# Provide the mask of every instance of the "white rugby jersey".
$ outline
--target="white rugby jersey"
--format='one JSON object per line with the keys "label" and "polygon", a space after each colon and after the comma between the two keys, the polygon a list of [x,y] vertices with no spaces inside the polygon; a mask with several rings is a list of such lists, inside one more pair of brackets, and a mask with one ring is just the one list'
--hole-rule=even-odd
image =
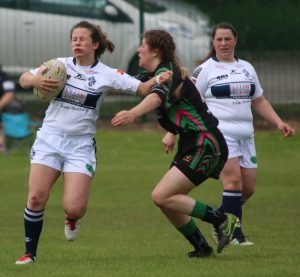
{"label": "white rugby jersey", "polygon": [[[91,66],[81,66],[76,63],[76,59],[72,57],[66,58],[57,58],[64,63],[67,71],[67,81],[65,86],[61,93],[56,98],[51,101],[46,113],[42,126],[54,133],[68,136],[93,136],[96,130],[96,121],[99,116],[99,110],[105,96],[108,92],[115,91],[120,91],[135,95],[139,85],[140,81],[134,78],[118,69],[114,69],[107,66],[99,61],[97,61]],[[39,68],[31,69],[31,74],[36,74]]]}
{"label": "white rugby jersey", "polygon": [[254,133],[253,122],[253,117],[251,107],[251,101],[256,98],[262,95],[263,91],[260,84],[255,70],[251,64],[243,60],[238,59],[232,63],[219,62],[215,57],[212,57],[194,70],[192,78],[197,78],[196,83],[196,87],[205,100],[210,110],[219,120],[219,128],[223,134],[239,139],[243,139],[252,137]]}

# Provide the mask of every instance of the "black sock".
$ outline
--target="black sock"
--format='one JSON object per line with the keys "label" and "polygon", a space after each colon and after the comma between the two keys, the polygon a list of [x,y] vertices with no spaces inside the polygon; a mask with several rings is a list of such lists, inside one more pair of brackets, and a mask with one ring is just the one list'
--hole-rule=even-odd
{"label": "black sock", "polygon": [[202,220],[212,224],[216,227],[217,227],[226,220],[226,215],[223,213],[218,209],[213,208],[209,206],[207,206],[207,210],[205,215]]}
{"label": "black sock", "polygon": [[199,250],[205,249],[210,247],[207,242],[205,238],[198,228],[197,227],[197,231],[196,229],[195,232],[190,235],[186,236],[186,238],[194,247],[196,251],[201,251]]}
{"label": "black sock", "polygon": [[44,210],[40,211],[35,211],[31,210],[26,207],[24,213],[24,218],[25,238],[26,254],[30,253],[34,256],[36,256],[37,248],[39,240],[40,235],[42,230],[43,222],[43,218]]}
{"label": "black sock", "polygon": [[198,251],[202,249],[208,248],[209,246],[203,235],[202,235],[193,218],[191,218],[189,222],[188,221],[185,225],[178,227],[177,226],[177,230],[189,241],[191,245],[193,245],[196,251]]}

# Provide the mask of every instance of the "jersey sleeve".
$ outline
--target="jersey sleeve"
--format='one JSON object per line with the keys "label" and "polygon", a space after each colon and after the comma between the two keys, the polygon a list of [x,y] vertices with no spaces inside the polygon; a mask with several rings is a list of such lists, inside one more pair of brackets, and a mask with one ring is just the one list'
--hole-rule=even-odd
{"label": "jersey sleeve", "polygon": [[200,66],[197,68],[196,68],[192,76],[194,78],[196,78],[196,82],[195,85],[198,91],[203,98],[204,98],[205,93],[207,89],[207,75],[205,70]]}
{"label": "jersey sleeve", "polygon": [[256,72],[253,66],[251,66],[253,70],[253,78],[255,81],[255,92],[252,99],[254,100],[255,99],[263,95],[263,90],[261,86]]}
{"label": "jersey sleeve", "polygon": [[118,69],[113,69],[110,73],[108,77],[109,78],[111,78],[111,89],[115,91],[121,92],[125,92],[129,94],[136,95],[139,86],[141,81],[137,79]]}

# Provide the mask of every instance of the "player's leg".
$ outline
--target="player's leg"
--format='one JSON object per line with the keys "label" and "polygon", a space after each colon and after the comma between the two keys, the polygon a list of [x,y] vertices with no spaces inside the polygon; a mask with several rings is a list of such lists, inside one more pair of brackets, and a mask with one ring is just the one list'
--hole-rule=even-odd
{"label": "player's leg", "polygon": [[65,172],[64,175],[64,185],[63,206],[66,215],[65,228],[65,235],[67,240],[71,241],[75,240],[78,235],[80,230],[79,219],[85,215],[87,208],[90,188],[92,177],[85,174],[73,172]]}
{"label": "player's leg", "polygon": [[[242,181],[242,196],[241,201],[242,207],[255,191],[256,183],[257,164],[256,153],[254,138],[249,139],[241,141],[241,145],[240,150],[241,148],[242,155],[240,159],[240,166]],[[243,246],[253,245],[253,242],[246,238],[246,237],[242,231],[236,235],[232,243]],[[242,222],[242,213],[240,219]]]}
{"label": "player's leg", "polygon": [[242,204],[246,204],[244,203],[255,193],[256,185],[257,168],[245,168],[241,167],[242,181],[243,184],[242,189]]}
{"label": "player's leg", "polygon": [[44,210],[48,199],[50,194],[51,189],[53,185],[59,176],[60,172],[52,168],[45,165],[39,164],[32,164],[31,166],[29,180],[29,190],[27,204],[25,208],[24,215],[25,241],[26,250],[25,255],[16,261],[16,264],[27,264],[33,262],[35,259],[40,235],[42,230]]}
{"label": "player's leg", "polygon": [[189,252],[188,255],[191,258],[203,258],[211,256],[213,253],[213,249],[210,247],[205,238],[197,226],[194,220],[189,216],[179,213],[166,209],[160,209],[163,213],[177,230],[185,237],[194,248],[194,251]]}
{"label": "player's leg", "polygon": [[65,211],[65,233],[66,239],[70,241],[75,240],[78,235],[80,230],[79,219],[83,217],[87,208],[91,181],[96,169],[96,143],[94,139],[90,138],[71,138],[65,145],[64,149],[65,155],[64,153],[65,160],[63,168],[64,176],[64,184],[63,207]]}
{"label": "player's leg", "polygon": [[[221,212],[205,204],[198,200],[195,200],[186,194],[196,187],[177,167],[173,166],[162,178],[152,193],[152,198],[155,204],[162,209],[168,209],[180,213],[201,219],[202,220],[219,227],[219,240],[218,252],[220,252],[230,239],[238,221],[236,217],[232,216],[228,216]],[[229,232],[225,236],[224,228],[230,228]]]}
{"label": "player's leg", "polygon": [[[234,157],[229,159],[228,159],[220,175],[220,178],[223,185],[222,203],[219,209],[223,212],[232,214],[238,217],[241,222],[242,212],[241,202],[242,180],[240,166],[240,157]],[[233,237],[239,236],[241,233],[241,228],[240,223],[234,233]],[[214,237],[213,235],[214,240],[217,240],[216,234],[216,230],[214,230]]]}

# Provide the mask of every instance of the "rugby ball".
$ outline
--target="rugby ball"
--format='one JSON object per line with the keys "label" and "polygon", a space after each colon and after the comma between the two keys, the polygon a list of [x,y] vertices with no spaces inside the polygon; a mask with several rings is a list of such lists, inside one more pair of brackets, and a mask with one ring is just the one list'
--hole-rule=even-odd
{"label": "rugby ball", "polygon": [[58,88],[54,91],[50,93],[34,88],[33,91],[34,94],[39,100],[44,101],[50,101],[58,95],[62,90],[65,85],[67,78],[67,74],[66,69],[64,63],[56,59],[52,59],[44,63],[43,65],[47,67],[47,71],[42,75],[46,78],[57,80],[59,83]]}

